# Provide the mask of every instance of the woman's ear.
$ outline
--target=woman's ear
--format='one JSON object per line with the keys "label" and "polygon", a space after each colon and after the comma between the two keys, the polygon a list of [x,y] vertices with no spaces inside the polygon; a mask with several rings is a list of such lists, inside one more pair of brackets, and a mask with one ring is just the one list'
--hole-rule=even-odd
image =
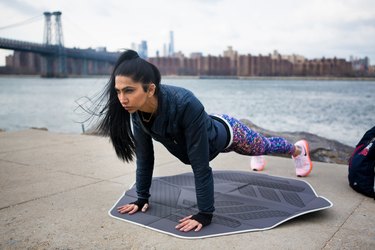
{"label": "woman's ear", "polygon": [[156,86],[154,83],[151,83],[148,88],[148,96],[151,97],[155,94]]}

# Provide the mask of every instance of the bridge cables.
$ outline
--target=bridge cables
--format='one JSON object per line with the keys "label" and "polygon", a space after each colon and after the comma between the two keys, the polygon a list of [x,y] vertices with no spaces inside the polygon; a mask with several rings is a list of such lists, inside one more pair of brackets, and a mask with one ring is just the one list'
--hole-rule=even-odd
{"label": "bridge cables", "polygon": [[38,21],[38,20],[43,18],[43,15],[38,15],[20,22],[19,22],[5,26],[0,27],[0,30],[3,30],[12,28],[24,25],[27,25],[34,22]]}

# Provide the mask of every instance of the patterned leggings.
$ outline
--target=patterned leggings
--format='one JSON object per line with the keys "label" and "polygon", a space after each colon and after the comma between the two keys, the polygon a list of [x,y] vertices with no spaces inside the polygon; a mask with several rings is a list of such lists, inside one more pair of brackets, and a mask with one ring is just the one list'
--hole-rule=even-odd
{"label": "patterned leggings", "polygon": [[244,124],[238,120],[234,118],[227,115],[221,115],[219,116],[228,122],[231,127],[233,131],[233,140],[231,144],[222,152],[229,152],[233,151],[245,155],[263,155],[275,153],[286,154],[292,155],[295,149],[294,145],[290,143],[285,139],[280,137],[271,137],[267,138],[251,129]]}

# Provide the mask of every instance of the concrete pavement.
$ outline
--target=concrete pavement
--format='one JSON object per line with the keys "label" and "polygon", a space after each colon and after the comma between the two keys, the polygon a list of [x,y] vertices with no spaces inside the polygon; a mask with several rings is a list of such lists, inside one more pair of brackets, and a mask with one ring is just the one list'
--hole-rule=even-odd
{"label": "concrete pavement", "polygon": [[[107,138],[83,135],[60,134],[36,130],[28,130],[16,132],[0,132],[0,249],[185,249],[298,249],[375,249],[375,201],[351,190],[347,181],[347,166],[315,162],[312,174],[304,179],[312,185],[318,194],[327,198],[335,205],[330,209],[301,216],[270,230],[196,240],[180,239],[111,218],[106,213],[135,179],[135,164],[125,164],[118,160]],[[191,171],[190,167],[181,163],[170,155],[161,145],[156,144],[156,159],[155,176],[172,175]],[[248,157],[230,153],[219,155],[211,164],[214,170],[250,170]],[[266,174],[295,178],[292,160],[278,157],[267,157]]]}

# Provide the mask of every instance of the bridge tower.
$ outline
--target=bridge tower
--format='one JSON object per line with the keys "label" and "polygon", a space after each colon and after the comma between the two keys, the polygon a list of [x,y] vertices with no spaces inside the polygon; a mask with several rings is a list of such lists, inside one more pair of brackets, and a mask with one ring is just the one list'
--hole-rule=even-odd
{"label": "bridge tower", "polygon": [[[56,12],[45,12],[43,13],[45,17],[44,39],[43,41],[45,45],[53,45],[64,46],[63,37],[61,18],[62,12],[58,11],[54,11]],[[54,26],[52,23],[52,16],[54,16]]]}
{"label": "bridge tower", "polygon": [[[67,77],[66,62],[66,55],[64,46],[63,41],[63,34],[62,29],[61,18],[62,12],[58,11],[53,12],[44,12],[45,19],[44,40],[44,46],[51,46],[55,47],[58,51],[57,56],[52,56],[48,55],[44,56],[44,61],[42,71],[42,76],[49,77]],[[52,23],[52,15],[54,18],[54,26]]]}
{"label": "bridge tower", "polygon": [[52,32],[51,27],[51,15],[53,15],[49,12],[44,12],[45,20],[44,36],[43,43],[46,45],[51,45],[52,43],[51,36]]}
{"label": "bridge tower", "polygon": [[61,16],[62,12],[58,11],[52,13],[55,17],[55,38],[56,44],[60,46],[64,46],[63,37],[62,27],[61,20]]}

